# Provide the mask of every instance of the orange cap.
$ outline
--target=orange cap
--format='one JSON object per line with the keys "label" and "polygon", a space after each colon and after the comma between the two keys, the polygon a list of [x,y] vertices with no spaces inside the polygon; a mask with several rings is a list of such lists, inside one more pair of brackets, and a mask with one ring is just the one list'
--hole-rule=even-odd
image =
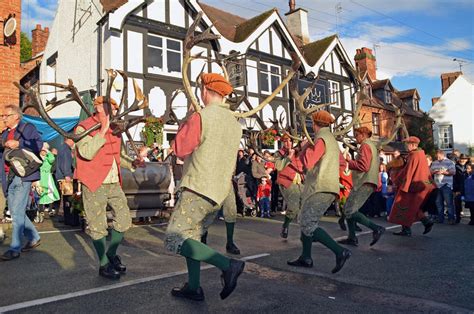
{"label": "orange cap", "polygon": [[312,118],[313,122],[318,122],[323,123],[330,124],[334,123],[335,120],[332,115],[328,112],[324,110],[320,110],[320,111],[315,112],[312,114]]}
{"label": "orange cap", "polygon": [[408,143],[413,143],[418,144],[420,143],[420,139],[418,137],[414,136],[411,136],[407,138],[402,141]]}
{"label": "orange cap", "polygon": [[212,91],[222,96],[223,97],[228,95],[232,93],[233,89],[232,85],[222,76],[218,74],[214,73],[202,73],[201,75],[201,79],[202,83],[207,89]]}
{"label": "orange cap", "polygon": [[[98,96],[94,101],[94,106],[96,106],[100,104],[104,104],[105,98],[104,96]],[[118,109],[119,107],[119,106],[116,101],[112,98],[110,98],[110,102],[111,106],[115,109]]]}

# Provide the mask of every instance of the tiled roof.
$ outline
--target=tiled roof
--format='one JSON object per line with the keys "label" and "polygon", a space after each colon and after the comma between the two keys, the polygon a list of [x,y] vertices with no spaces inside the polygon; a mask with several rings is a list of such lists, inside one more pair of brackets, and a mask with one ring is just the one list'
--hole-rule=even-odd
{"label": "tiled roof", "polygon": [[20,66],[21,71],[20,78],[21,79],[27,75],[29,73],[35,68],[40,65],[43,57],[43,54],[41,53],[31,59],[21,63]]}
{"label": "tiled roof", "polygon": [[384,88],[389,81],[389,79],[384,79],[382,80],[377,80],[372,83],[372,89],[375,90],[377,89]]}
{"label": "tiled roof", "polygon": [[103,11],[108,13],[117,9],[129,1],[127,0],[100,0],[101,3],[103,7]]}
{"label": "tiled roof", "polygon": [[337,36],[336,34],[329,36],[320,40],[310,43],[301,47],[300,49],[303,53],[304,57],[309,65],[312,66],[316,64],[317,62],[322,56],[329,46]]}
{"label": "tiled roof", "polygon": [[400,99],[404,99],[408,98],[413,97],[416,91],[416,89],[407,89],[409,90],[399,91],[395,92]]}

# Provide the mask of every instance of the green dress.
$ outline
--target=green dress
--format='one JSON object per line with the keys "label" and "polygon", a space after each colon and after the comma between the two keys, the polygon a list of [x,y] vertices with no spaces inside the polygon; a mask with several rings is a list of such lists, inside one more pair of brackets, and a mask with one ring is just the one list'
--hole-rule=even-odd
{"label": "green dress", "polygon": [[41,204],[50,204],[60,199],[59,192],[54,181],[51,170],[55,160],[55,156],[49,151],[44,158],[42,165],[40,168],[40,184],[42,191],[39,202]]}

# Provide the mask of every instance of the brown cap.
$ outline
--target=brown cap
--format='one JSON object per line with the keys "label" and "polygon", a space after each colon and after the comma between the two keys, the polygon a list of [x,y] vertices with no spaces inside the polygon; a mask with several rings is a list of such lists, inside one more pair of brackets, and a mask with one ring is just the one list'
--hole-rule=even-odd
{"label": "brown cap", "polygon": [[407,138],[402,141],[408,143],[413,143],[418,144],[420,143],[420,139],[418,137],[414,136],[411,136]]}
{"label": "brown cap", "polygon": [[202,73],[201,75],[201,79],[202,83],[207,89],[212,91],[222,96],[223,97],[228,95],[232,93],[233,89],[232,85],[222,76],[218,74],[214,73]]}
{"label": "brown cap", "polygon": [[331,124],[334,123],[335,120],[332,115],[328,112],[324,110],[320,110],[320,111],[315,112],[312,114],[312,118],[313,122],[318,122],[327,124]]}
{"label": "brown cap", "polygon": [[370,137],[372,136],[372,132],[369,128],[365,127],[354,128],[354,133],[366,134],[366,135]]}
{"label": "brown cap", "polygon": [[464,159],[469,160],[470,158],[470,157],[464,154],[461,154],[459,158],[460,159]]}
{"label": "brown cap", "polygon": [[[104,96],[98,96],[94,101],[94,106],[96,106],[100,104],[104,104],[105,98]],[[115,109],[118,109],[119,107],[116,101],[112,98],[110,98],[110,102],[111,106]]]}

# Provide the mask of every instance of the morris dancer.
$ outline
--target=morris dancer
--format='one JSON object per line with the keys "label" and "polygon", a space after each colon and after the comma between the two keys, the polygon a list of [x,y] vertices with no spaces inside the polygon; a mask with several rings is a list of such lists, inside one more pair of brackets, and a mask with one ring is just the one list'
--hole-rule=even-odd
{"label": "morris dancer", "polygon": [[359,244],[355,233],[356,229],[356,222],[361,224],[367,227],[373,231],[373,239],[369,246],[375,245],[385,231],[385,228],[374,223],[365,216],[359,210],[374,191],[378,184],[379,170],[379,164],[380,162],[375,144],[370,139],[372,132],[366,127],[361,127],[354,130],[356,140],[360,147],[356,160],[351,160],[349,153],[345,157],[352,171],[353,179],[353,189],[347,200],[343,211],[348,223],[349,235],[346,239],[339,241],[339,243],[356,246]]}
{"label": "morris dancer", "polygon": [[[92,132],[76,144],[76,177],[82,184],[82,196],[86,219],[88,226],[86,231],[91,237],[100,262],[99,275],[111,279],[119,279],[121,274],[126,273],[126,266],[122,264],[121,259],[116,253],[126,231],[131,227],[131,219],[126,197],[121,187],[121,178],[120,167],[132,168],[130,158],[121,153],[121,135],[113,135],[110,126],[110,116],[104,112],[104,97],[100,96],[94,100],[95,114],[82,122],[77,127],[74,133],[79,134],[89,129],[100,121],[101,129]],[[106,212],[107,205],[111,207],[114,213],[113,228],[111,235],[111,241],[106,251],[106,240],[108,226]],[[111,98],[112,113],[116,114],[119,105]]]}
{"label": "morris dancer", "polygon": [[221,299],[227,298],[235,289],[238,278],[244,270],[245,262],[227,258],[200,242],[201,237],[206,231],[232,188],[231,183],[232,175],[235,168],[235,159],[239,146],[242,134],[242,130],[240,125],[232,114],[224,98],[231,93],[233,89],[229,82],[220,75],[211,73],[201,75],[201,97],[206,107],[198,113],[194,113],[180,128],[176,136],[174,150],[177,156],[185,160],[183,175],[180,188],[182,192],[170,219],[166,234],[165,246],[169,250],[185,257],[188,269],[188,281],[182,288],[172,288],[171,295],[199,301],[204,301],[204,294],[200,284],[200,261],[211,264],[222,270],[222,277],[224,286],[220,294]]}
{"label": "morris dancer", "polygon": [[404,167],[393,180],[398,189],[396,194],[393,207],[388,219],[389,222],[402,225],[402,231],[393,233],[394,235],[407,236],[411,236],[411,225],[417,221],[421,221],[425,228],[423,234],[430,232],[433,226],[433,222],[426,217],[421,208],[428,196],[436,187],[432,179],[430,171],[424,151],[418,147],[420,140],[416,136],[412,136],[404,140],[409,152],[407,161]]}
{"label": "morris dancer", "polygon": [[[331,250],[336,256],[336,265],[332,272],[335,273],[341,270],[347,260],[351,257],[351,252],[337,244],[326,231],[319,226],[319,221],[326,211],[331,205],[339,194],[339,185],[338,174],[340,162],[340,152],[336,141],[333,134],[329,131],[329,125],[333,123],[335,119],[326,111],[323,110],[313,113],[312,117],[315,136],[315,145],[307,147],[300,155],[301,162],[307,171],[302,198],[301,223],[301,238],[303,249],[301,256],[297,259],[293,261],[288,261],[288,265],[302,267],[312,267],[313,263],[311,253],[312,247],[312,243],[318,241]],[[295,151],[291,148],[287,157],[291,160]]]}
{"label": "morris dancer", "polygon": [[300,211],[301,207],[301,193],[303,189],[303,184],[302,165],[300,161],[296,156],[296,152],[291,160],[287,159],[286,157],[293,148],[293,141],[289,135],[286,132],[281,139],[283,143],[283,148],[278,151],[275,158],[275,165],[277,172],[277,182],[279,185],[281,193],[287,205],[285,217],[280,236],[285,239],[288,237],[289,227],[290,223],[296,218]]}

